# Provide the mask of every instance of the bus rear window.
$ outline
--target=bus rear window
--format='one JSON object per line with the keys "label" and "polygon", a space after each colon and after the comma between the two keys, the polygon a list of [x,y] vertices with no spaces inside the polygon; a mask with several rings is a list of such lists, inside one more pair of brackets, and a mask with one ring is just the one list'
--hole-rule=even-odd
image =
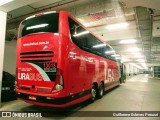
{"label": "bus rear window", "polygon": [[44,33],[47,32],[58,33],[59,16],[59,14],[57,13],[53,13],[51,14],[47,14],[39,16],[34,17],[24,21],[20,26],[19,37],[19,38],[30,34],[36,33],[40,33],[40,32]]}

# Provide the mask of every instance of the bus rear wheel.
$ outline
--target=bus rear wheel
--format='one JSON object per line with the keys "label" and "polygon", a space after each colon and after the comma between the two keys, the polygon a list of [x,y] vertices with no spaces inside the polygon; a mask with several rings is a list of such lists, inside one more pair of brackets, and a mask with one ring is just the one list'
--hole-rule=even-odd
{"label": "bus rear wheel", "polygon": [[102,82],[99,87],[98,94],[98,98],[102,98],[104,94],[104,84]]}
{"label": "bus rear wheel", "polygon": [[90,98],[91,102],[94,102],[96,98],[97,94],[96,88],[93,84],[91,91],[91,100]]}

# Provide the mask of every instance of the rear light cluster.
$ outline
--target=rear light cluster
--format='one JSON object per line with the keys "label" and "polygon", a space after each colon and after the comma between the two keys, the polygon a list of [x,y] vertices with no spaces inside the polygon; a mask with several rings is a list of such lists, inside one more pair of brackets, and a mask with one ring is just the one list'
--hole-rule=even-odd
{"label": "rear light cluster", "polygon": [[62,70],[58,69],[57,70],[57,75],[55,83],[55,87],[52,89],[52,93],[60,91],[64,88],[63,77],[63,75]]}

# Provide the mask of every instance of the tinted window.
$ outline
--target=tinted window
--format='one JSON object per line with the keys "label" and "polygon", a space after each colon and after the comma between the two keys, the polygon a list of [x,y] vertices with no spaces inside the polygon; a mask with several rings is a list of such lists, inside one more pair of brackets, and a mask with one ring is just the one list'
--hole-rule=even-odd
{"label": "tinted window", "polygon": [[[70,32],[72,41],[80,48],[86,51],[100,56],[114,60],[115,60],[114,57],[111,56],[114,54],[115,54],[114,51],[112,48],[101,41],[99,40],[94,36],[82,27],[79,25],[74,21],[70,18],[69,19]],[[108,51],[112,51],[114,52],[109,53],[105,53]]]}
{"label": "tinted window", "polygon": [[26,20],[21,24],[20,28],[19,37],[22,37],[26,35],[40,32],[49,32],[58,33],[58,22],[59,14],[57,13],[53,13],[51,14],[46,14],[41,16],[37,16],[33,18],[31,18],[27,20]]}

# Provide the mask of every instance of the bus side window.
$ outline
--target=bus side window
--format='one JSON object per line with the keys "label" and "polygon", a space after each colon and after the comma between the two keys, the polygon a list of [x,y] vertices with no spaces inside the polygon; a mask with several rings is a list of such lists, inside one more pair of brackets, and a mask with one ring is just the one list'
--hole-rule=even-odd
{"label": "bus side window", "polygon": [[113,52],[109,53],[109,51],[114,51],[110,46],[106,45],[106,46],[103,50],[103,55],[104,57],[115,61],[115,59],[112,55],[116,54]]}
{"label": "bus side window", "polygon": [[70,35],[73,42],[74,43],[80,48],[83,49],[84,45],[84,41],[82,40],[84,37],[79,35],[79,36],[77,35],[81,32],[79,31],[84,31],[86,30],[81,27],[74,21],[70,18],[67,20],[69,21]]}
{"label": "bus side window", "polygon": [[104,44],[103,42],[99,40],[94,36],[88,32],[84,28],[79,25],[74,21],[70,18],[68,19],[69,23],[71,38],[73,42],[74,43],[80,48],[85,51],[95,54],[102,57],[112,59],[112,56],[110,55],[106,55],[105,52],[111,50],[112,48],[106,45],[107,46],[99,47],[95,47],[95,46],[100,44]]}

